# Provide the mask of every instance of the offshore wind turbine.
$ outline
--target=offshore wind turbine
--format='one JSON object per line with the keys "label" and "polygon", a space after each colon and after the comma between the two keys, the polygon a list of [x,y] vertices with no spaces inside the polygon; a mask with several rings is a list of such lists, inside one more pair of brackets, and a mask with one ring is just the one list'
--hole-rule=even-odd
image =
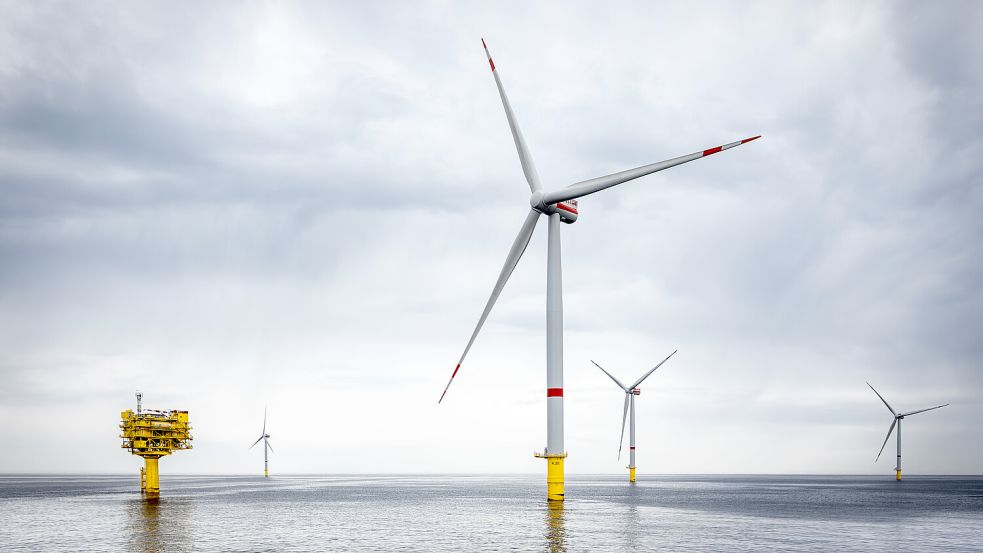
{"label": "offshore wind turbine", "polygon": [[945,404],[903,413],[896,413],[892,407],[887,402],[868,381],[867,384],[881,400],[892,414],[894,418],[886,436],[885,440],[875,460],[876,463],[884,449],[889,438],[896,425],[897,427],[897,453],[896,480],[900,481],[902,476],[901,453],[901,421],[908,416],[940,408],[950,404]]}
{"label": "offshore wind turbine", "polygon": [[616,378],[597,363],[591,360],[592,363],[614,381],[626,394],[624,403],[622,427],[619,442],[618,458],[620,459],[624,435],[625,425],[625,421],[630,409],[630,430],[629,434],[630,438],[629,451],[630,456],[629,471],[629,482],[635,483],[636,479],[636,452],[635,429],[635,402],[634,397],[640,395],[640,390],[638,387],[645,379],[655,371],[679,350],[676,350],[642,376],[630,386],[626,387]]}
{"label": "offshore wind turbine", "polygon": [[577,199],[640,177],[698,159],[747,143],[760,137],[756,136],[663,161],[580,182],[552,191],[544,191],[539,175],[487,46],[482,39],[483,45],[516,147],[523,172],[531,193],[529,201],[530,209],[511,247],[494,287],[474,330],[438,402],[442,401],[496,301],[525,250],[541,216],[546,216],[548,221],[547,282],[546,302],[547,320],[547,386],[547,445],[544,451],[534,455],[547,460],[547,483],[548,499],[562,501],[564,497],[564,459],[568,456],[564,447],[563,410],[563,375],[562,286],[560,238],[561,223],[572,224],[578,219],[578,206]]}
{"label": "offshore wind turbine", "polygon": [[273,451],[272,447],[269,443],[270,436],[266,431],[266,422],[267,416],[266,409],[264,406],[264,415],[263,430],[261,436],[251,445],[249,450],[261,441],[264,441],[264,477],[268,477],[268,453]]}

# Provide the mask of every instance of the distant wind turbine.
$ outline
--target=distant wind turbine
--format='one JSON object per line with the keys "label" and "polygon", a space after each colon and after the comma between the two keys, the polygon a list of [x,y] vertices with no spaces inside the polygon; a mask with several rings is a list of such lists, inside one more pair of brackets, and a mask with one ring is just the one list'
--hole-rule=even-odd
{"label": "distant wind turbine", "polygon": [[545,451],[534,454],[547,460],[547,499],[561,502],[564,498],[564,463],[567,453],[564,447],[563,395],[563,330],[562,279],[560,239],[561,223],[572,224],[578,219],[578,199],[638,178],[745,144],[760,137],[755,136],[655,163],[579,182],[560,189],[544,191],[539,175],[488,48],[482,39],[483,45],[517,150],[520,163],[531,193],[527,215],[512,245],[492,291],[471,336],[452,373],[438,402],[442,401],[494,305],[528,245],[541,215],[548,218],[546,313],[546,354],[547,445]]}
{"label": "distant wind turbine", "polygon": [[267,416],[266,409],[264,406],[264,415],[263,430],[261,436],[248,448],[251,449],[262,440],[264,443],[264,477],[268,477],[268,453],[273,451],[272,447],[269,443],[270,436],[266,431],[266,420]]}
{"label": "distant wind turbine", "polygon": [[618,458],[620,459],[624,435],[625,421],[630,410],[631,415],[630,420],[630,439],[629,450],[630,454],[629,475],[629,482],[636,482],[636,465],[635,418],[635,409],[634,396],[640,395],[640,390],[638,387],[644,380],[673,356],[679,350],[676,350],[653,368],[646,373],[630,386],[626,387],[617,379],[597,363],[592,360],[591,362],[615,382],[626,394],[624,402],[623,417],[621,433],[619,440]]}
{"label": "distant wind turbine", "polygon": [[881,400],[892,414],[895,417],[890,426],[884,442],[875,460],[875,464],[882,453],[893,430],[897,425],[897,453],[896,480],[900,481],[902,476],[901,451],[901,421],[908,416],[936,409],[949,405],[945,404],[913,411],[899,414],[894,411],[894,410],[869,382],[867,384]]}

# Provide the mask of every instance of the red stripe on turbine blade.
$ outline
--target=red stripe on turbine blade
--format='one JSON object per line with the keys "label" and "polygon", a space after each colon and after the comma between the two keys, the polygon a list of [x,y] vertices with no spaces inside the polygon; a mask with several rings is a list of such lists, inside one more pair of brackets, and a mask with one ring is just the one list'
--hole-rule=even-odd
{"label": "red stripe on turbine blade", "polygon": [[547,391],[547,397],[563,397],[563,388],[548,388]]}
{"label": "red stripe on turbine blade", "polygon": [[489,57],[489,63],[492,71],[494,72],[495,70],[495,65],[491,57]]}
{"label": "red stripe on turbine blade", "polygon": [[741,144],[744,144],[762,137],[760,135],[745,139],[741,141]]}
{"label": "red stripe on turbine blade", "polygon": [[722,151],[722,146],[718,146],[718,147],[711,148],[703,151],[703,156],[706,156],[717,153],[721,151]]}
{"label": "red stripe on turbine blade", "polygon": [[482,41],[483,48],[487,50],[487,47],[485,42],[483,38],[481,38],[481,43]]}
{"label": "red stripe on turbine blade", "polygon": [[453,372],[439,400],[438,399],[438,404],[441,403],[447,392],[451,383],[456,375],[461,365],[462,364],[458,363]]}

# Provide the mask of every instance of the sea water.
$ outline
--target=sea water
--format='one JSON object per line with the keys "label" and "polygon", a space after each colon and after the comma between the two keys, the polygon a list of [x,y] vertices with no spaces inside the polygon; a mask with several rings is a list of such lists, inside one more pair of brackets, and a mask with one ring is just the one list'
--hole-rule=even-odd
{"label": "sea water", "polygon": [[0,551],[490,551],[983,551],[983,477],[909,477],[897,483],[890,474],[876,477],[731,476],[643,476],[633,486],[622,476],[570,476],[566,485],[567,500],[559,505],[547,503],[543,476],[279,476],[273,477],[161,476],[161,497],[151,501],[140,496],[137,476],[17,475],[0,476]]}

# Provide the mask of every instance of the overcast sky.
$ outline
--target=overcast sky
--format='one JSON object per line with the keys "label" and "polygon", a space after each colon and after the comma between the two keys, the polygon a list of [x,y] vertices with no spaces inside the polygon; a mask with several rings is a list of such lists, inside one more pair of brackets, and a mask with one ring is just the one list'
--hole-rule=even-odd
{"label": "overcast sky", "polygon": [[544,3],[68,3],[3,1],[0,7],[0,472],[134,472],[141,463],[119,447],[117,420],[141,388],[146,407],[188,409],[194,429],[194,449],[163,460],[162,473],[259,473],[263,453],[246,448],[260,435],[264,405],[268,405],[272,472],[545,472],[531,453],[545,446],[545,227],[542,223],[442,405],[436,401],[476,322],[528,206],[528,190],[479,38],[486,38],[547,189],[761,134],[759,141],[584,198],[579,221],[563,230],[567,472],[621,473],[627,459],[616,459],[623,394],[588,361],[594,359],[623,380],[633,380],[677,347],[680,352],[644,383],[638,403],[638,473],[891,473],[894,439],[877,465],[873,462],[892,417],[864,383],[869,380],[899,411],[952,403],[904,422],[906,473],[979,474],[983,465],[983,6],[980,2]]}

